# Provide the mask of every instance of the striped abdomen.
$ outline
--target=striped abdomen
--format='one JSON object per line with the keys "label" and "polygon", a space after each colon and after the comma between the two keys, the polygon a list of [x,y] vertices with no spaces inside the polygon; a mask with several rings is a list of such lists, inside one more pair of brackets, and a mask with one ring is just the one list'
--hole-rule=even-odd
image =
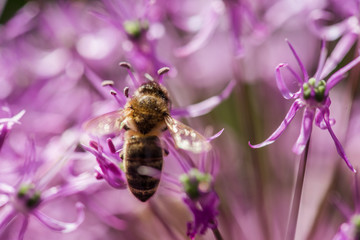
{"label": "striped abdomen", "polygon": [[[139,167],[143,166],[151,172],[161,171],[162,167],[163,160],[162,149],[160,143],[160,139],[156,136],[145,136],[137,135],[129,137],[127,140],[124,147],[124,165],[129,188],[132,193],[140,200],[144,202],[148,200],[155,192],[160,181],[159,176],[154,177],[147,175],[143,175],[139,173]],[[153,169],[156,171],[151,171]]]}

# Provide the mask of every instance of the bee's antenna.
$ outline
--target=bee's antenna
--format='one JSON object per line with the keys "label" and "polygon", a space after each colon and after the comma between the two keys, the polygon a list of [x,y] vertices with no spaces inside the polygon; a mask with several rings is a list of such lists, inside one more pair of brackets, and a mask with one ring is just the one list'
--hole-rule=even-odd
{"label": "bee's antenna", "polygon": [[160,84],[163,80],[163,78],[164,74],[170,71],[170,68],[168,67],[162,67],[164,68],[160,68],[157,72],[158,76],[158,81]]}
{"label": "bee's antenna", "polygon": [[131,72],[132,66],[129,64],[131,63],[125,62],[121,62],[120,61],[119,66],[126,68],[131,79],[136,89],[137,88],[142,84],[138,81],[138,80],[134,75],[132,71]]}

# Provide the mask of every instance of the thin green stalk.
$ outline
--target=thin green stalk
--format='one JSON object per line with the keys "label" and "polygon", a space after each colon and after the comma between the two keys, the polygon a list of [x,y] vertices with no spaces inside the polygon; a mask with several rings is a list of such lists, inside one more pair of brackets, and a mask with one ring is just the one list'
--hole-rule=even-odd
{"label": "thin green stalk", "polygon": [[285,240],[294,240],[296,232],[296,228],[298,219],[300,205],[302,194],[304,179],[307,161],[310,142],[310,136],[307,142],[305,150],[300,160],[295,187],[292,201],[290,214],[288,223],[286,236]]}

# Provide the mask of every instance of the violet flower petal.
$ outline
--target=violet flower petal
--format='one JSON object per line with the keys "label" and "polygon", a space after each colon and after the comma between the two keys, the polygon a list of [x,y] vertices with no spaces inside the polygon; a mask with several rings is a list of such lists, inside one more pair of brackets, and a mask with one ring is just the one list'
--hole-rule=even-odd
{"label": "violet flower petal", "polygon": [[54,219],[37,210],[33,211],[33,215],[42,223],[46,226],[53,230],[62,232],[63,233],[67,233],[77,229],[78,227],[84,220],[85,215],[84,210],[84,206],[82,203],[78,202],[77,204],[76,202],[77,214],[77,218],[75,222],[69,223],[62,222]]}
{"label": "violet flower petal", "polygon": [[317,70],[315,74],[315,79],[318,81],[322,80],[319,78],[322,71],[324,67],[327,55],[327,53],[326,44],[324,40],[322,40],[321,47],[320,55],[318,65]]}
{"label": "violet flower petal", "polygon": [[307,81],[309,78],[309,76],[300,58],[293,47],[290,42],[286,39],[287,42],[293,54],[296,59],[301,70],[303,74],[303,81],[301,82],[307,82]]}
{"label": "violet flower petal", "polygon": [[331,76],[328,80],[326,86],[325,95],[327,95],[332,88],[342,79],[346,72],[347,72],[356,65],[360,62],[360,56],[359,56],[353,60],[345,66],[340,69],[333,74]]}
{"label": "violet flower petal", "polygon": [[[358,37],[358,35],[352,32],[350,32],[341,38],[334,49],[331,54],[327,59],[324,66],[322,73],[320,75],[319,79],[323,79],[338,66],[339,62],[343,59],[348,52],[350,48],[351,48]],[[328,93],[328,90],[332,88],[330,87],[327,82],[326,92]],[[334,76],[333,74],[330,78],[331,78],[335,77]]]}
{"label": "violet flower petal", "polygon": [[3,183],[0,183],[0,194],[9,195],[13,194],[15,193],[15,189],[11,186],[7,184]]}
{"label": "violet flower petal", "polygon": [[[286,85],[282,76],[280,70],[282,67],[289,67],[288,64],[282,63],[280,63],[276,68],[275,72],[276,78],[276,80],[277,86],[280,91],[282,95],[285,99],[290,99],[294,97],[294,94],[291,92],[290,91]],[[296,79],[300,81],[302,80],[298,79]]]}
{"label": "violet flower petal", "polygon": [[12,206],[8,205],[6,205],[2,210],[0,216],[0,231],[5,227],[15,218],[18,213]]}
{"label": "violet flower petal", "polygon": [[223,133],[224,129],[225,128],[222,129],[218,132],[212,136],[207,139],[209,142],[217,138]]}
{"label": "violet flower petal", "polygon": [[293,119],[297,111],[304,106],[304,103],[300,100],[302,99],[298,99],[294,101],[284,119],[280,125],[274,132],[270,137],[263,142],[259,144],[253,145],[250,142],[248,143],[251,148],[260,148],[270,144],[274,142],[277,138],[281,136],[281,135]]}
{"label": "violet flower petal", "polygon": [[337,151],[341,158],[343,158],[349,169],[355,173],[356,171],[348,159],[342,146],[340,142],[335,135],[331,127],[331,125],[329,121],[329,109],[327,108],[325,108],[321,110],[323,115],[324,120],[326,124],[328,130],[336,146]]}
{"label": "violet flower petal", "polygon": [[330,26],[325,26],[318,23],[325,21],[333,20],[334,16],[332,13],[321,10],[315,10],[311,13],[310,18],[310,22],[309,20],[310,25],[313,29],[315,34],[316,34],[321,38],[323,38],[327,40],[327,41],[331,41],[335,40],[339,38],[347,31],[348,27],[348,22],[350,18],[345,19],[345,20],[338,23]]}
{"label": "violet flower petal", "polygon": [[29,222],[29,216],[27,215],[28,216],[24,216],[24,218],[20,231],[18,236],[18,240],[22,240],[24,239],[24,235],[27,229]]}
{"label": "violet flower petal", "polygon": [[301,154],[305,148],[306,145],[310,137],[312,130],[312,126],[315,113],[315,109],[309,108],[305,108],[304,114],[303,117],[302,124],[299,137],[298,138],[293,148],[293,152],[297,154]]}
{"label": "violet flower petal", "polygon": [[68,183],[63,186],[59,186],[50,188],[46,190],[42,193],[42,204],[43,204],[57,198],[72,195],[80,192],[86,189],[90,186],[99,182],[90,174],[84,173],[80,175],[69,180]]}
{"label": "violet flower petal", "polygon": [[232,80],[226,87],[218,96],[214,96],[196,104],[191,105],[184,108],[175,108],[171,110],[171,116],[175,116],[198,117],[208,113],[214,108],[221,103],[224,99],[228,98],[233,89],[236,84],[235,80]]}
{"label": "violet flower petal", "polygon": [[186,45],[176,49],[174,53],[177,57],[184,57],[189,55],[197,51],[198,50],[207,43],[210,39],[210,37],[214,32],[218,23],[219,23],[219,18],[222,14],[224,11],[224,7],[222,2],[218,1],[212,1],[210,4],[208,12],[204,18],[202,25],[202,27],[190,42],[186,44]]}

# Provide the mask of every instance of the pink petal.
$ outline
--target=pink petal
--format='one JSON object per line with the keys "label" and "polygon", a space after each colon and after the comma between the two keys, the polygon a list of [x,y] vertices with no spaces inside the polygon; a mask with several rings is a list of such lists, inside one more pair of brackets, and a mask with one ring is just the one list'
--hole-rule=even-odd
{"label": "pink petal", "polygon": [[329,92],[344,76],[346,72],[347,72],[356,65],[360,62],[360,56],[359,56],[353,60],[345,66],[343,67],[333,74],[332,75],[328,80],[326,85],[325,96],[329,93]]}
{"label": "pink petal", "polygon": [[324,38],[328,41],[332,41],[337,39],[341,37],[348,29],[349,22],[349,18],[343,21],[336,24],[334,24],[330,26],[326,26],[319,24],[319,22],[328,21],[334,20],[334,15],[329,12],[324,11],[320,10],[316,10],[311,13],[310,20],[310,25],[313,29],[315,34],[317,34],[320,38]]}
{"label": "pink petal", "polygon": [[331,127],[331,125],[329,121],[329,109],[327,108],[323,108],[325,109],[322,109],[323,116],[328,130],[336,146],[337,151],[341,158],[343,158],[345,162],[351,171],[356,172],[352,165],[348,159],[342,146],[340,142],[335,135]]}
{"label": "pink petal", "polygon": [[229,96],[233,89],[236,83],[233,79],[220,94],[221,95],[215,96],[214,96],[199,103],[191,105],[187,107],[183,108],[176,108],[172,109],[171,114],[173,116],[181,116],[196,117],[201,116],[208,113],[209,112],[218,105],[225,99]]}
{"label": "pink petal", "polygon": [[310,137],[312,130],[312,126],[315,113],[315,109],[307,108],[306,107],[304,113],[303,117],[302,124],[299,137],[298,138],[293,148],[293,152],[297,154],[301,154],[303,151]]}
{"label": "pink petal", "polygon": [[285,118],[280,125],[270,137],[263,142],[259,144],[253,145],[249,143],[251,142],[248,143],[250,147],[255,148],[260,148],[270,144],[274,142],[277,138],[281,136],[281,135],[293,119],[297,111],[304,106],[304,105],[300,99],[297,99],[292,105],[289,110]]}
{"label": "pink petal", "polygon": [[1,231],[15,218],[18,213],[12,206],[8,205],[7,205],[3,207],[0,214],[0,231]]}
{"label": "pink petal", "polygon": [[184,57],[189,55],[195,52],[205,45],[210,39],[210,37],[214,32],[219,22],[219,18],[222,14],[224,10],[224,7],[222,3],[217,1],[214,1],[210,3],[209,9],[206,15],[203,20],[202,27],[199,31],[189,43],[184,46],[177,49],[176,49],[174,54],[179,57]]}
{"label": "pink petal", "polygon": [[296,59],[303,74],[303,82],[308,80],[309,78],[309,76],[301,60],[300,59],[300,58],[291,44],[288,40],[286,40],[291,50],[294,55],[294,56]]}
{"label": "pink petal", "polygon": [[321,74],[324,67],[325,62],[327,55],[327,51],[325,42],[323,39],[321,46],[321,48],[319,60],[317,70],[315,74],[315,78],[318,82],[319,81],[321,80],[320,75]]}
{"label": "pink petal", "polygon": [[85,215],[84,210],[84,206],[83,204],[78,202],[76,205],[77,209],[77,213],[78,215],[76,221],[71,223],[67,223],[56,220],[46,215],[39,211],[33,211],[33,215],[41,222],[46,226],[51,229],[55,231],[59,231],[65,233],[70,232],[77,229],[79,225],[83,222]]}
{"label": "pink petal", "polygon": [[287,64],[282,63],[277,66],[275,71],[276,75],[276,80],[277,86],[285,99],[289,99],[294,97],[294,93],[290,92],[290,91],[287,87],[281,74],[280,70],[282,67],[286,67],[295,77],[301,84],[302,82],[301,78],[293,71],[293,69]]}
{"label": "pink petal", "polygon": [[[341,38],[334,49],[331,54],[326,61],[322,72],[320,75],[319,79],[323,79],[336,68],[339,63],[345,56],[358,38],[358,35],[354,33],[350,32]],[[329,83],[330,78],[334,78],[335,73],[329,78],[328,83]],[[328,84],[326,89],[330,89]],[[340,74],[339,72],[338,75]]]}
{"label": "pink petal", "polygon": [[22,240],[24,239],[24,235],[27,229],[29,221],[29,216],[24,216],[24,220],[23,222],[18,236],[18,240]]}

